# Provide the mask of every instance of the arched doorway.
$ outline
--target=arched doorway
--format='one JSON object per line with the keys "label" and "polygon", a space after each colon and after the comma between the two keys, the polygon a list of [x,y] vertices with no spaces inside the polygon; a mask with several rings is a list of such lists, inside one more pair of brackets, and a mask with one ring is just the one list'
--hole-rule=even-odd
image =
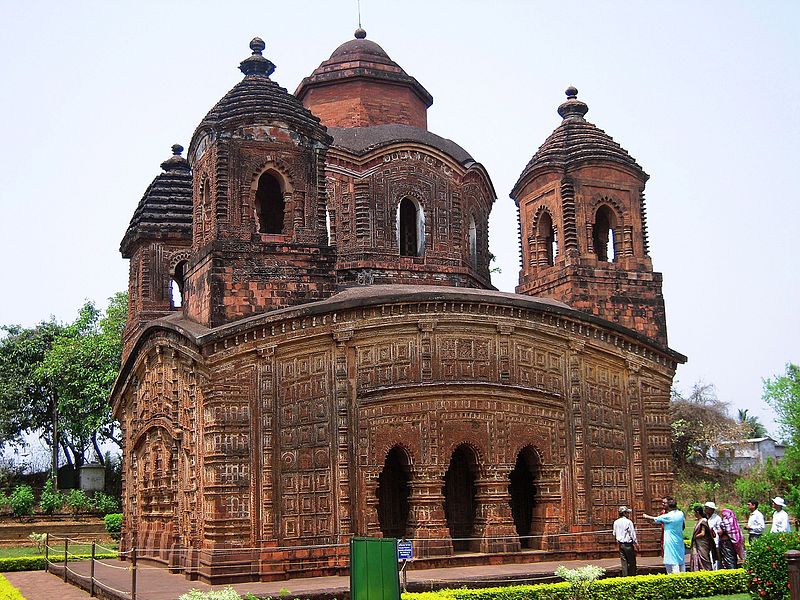
{"label": "arched doorway", "polygon": [[389,537],[402,538],[406,536],[408,523],[409,509],[408,499],[410,495],[408,457],[401,447],[395,446],[388,453],[382,470],[379,476],[377,492],[378,500],[378,515],[380,527],[383,537]]}
{"label": "arched doorway", "polygon": [[455,449],[452,454],[449,467],[445,476],[444,494],[445,498],[445,511],[448,527],[451,535],[454,551],[465,551],[471,549],[471,540],[463,538],[475,538],[476,491],[477,459],[474,450],[466,444],[462,444]]}
{"label": "arched doorway", "polygon": [[535,484],[538,474],[540,462],[538,456],[533,446],[526,446],[517,455],[515,469],[509,474],[509,490],[512,515],[517,533],[520,537],[521,548],[532,548],[538,540],[531,539],[529,536],[533,535],[533,521],[536,491]]}

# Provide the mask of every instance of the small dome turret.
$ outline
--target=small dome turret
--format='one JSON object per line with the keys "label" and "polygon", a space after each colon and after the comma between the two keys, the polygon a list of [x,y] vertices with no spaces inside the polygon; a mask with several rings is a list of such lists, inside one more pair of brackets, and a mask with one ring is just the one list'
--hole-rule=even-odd
{"label": "small dome turret", "polygon": [[275,69],[275,65],[262,55],[265,45],[261,38],[256,37],[250,43],[251,55],[240,63],[239,68],[246,76],[215,105],[198,126],[190,146],[190,155],[193,155],[199,138],[204,131],[213,130],[230,130],[244,126],[280,123],[308,137],[329,144],[330,140],[319,120],[294,96],[269,78]]}
{"label": "small dome turret", "polygon": [[545,141],[535,153],[523,171],[512,192],[512,197],[516,197],[528,179],[537,173],[549,169],[562,171],[590,161],[603,161],[616,163],[634,172],[645,182],[649,177],[633,157],[604,131],[584,119],[589,109],[587,104],[577,99],[578,90],[571,85],[566,91],[567,100],[558,107],[558,113],[564,120]]}
{"label": "small dome turret", "polygon": [[181,145],[176,144],[172,146],[173,156],[161,163],[163,173],[159,174],[147,188],[134,213],[120,246],[123,257],[130,258],[131,249],[135,241],[141,238],[178,238],[191,240],[192,232],[192,174],[188,161],[180,155],[184,150]]}

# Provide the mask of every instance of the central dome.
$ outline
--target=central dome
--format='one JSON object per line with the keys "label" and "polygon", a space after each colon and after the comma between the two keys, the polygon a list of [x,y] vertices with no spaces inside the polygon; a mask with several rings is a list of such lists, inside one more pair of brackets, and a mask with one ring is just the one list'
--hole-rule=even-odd
{"label": "central dome", "polygon": [[355,38],[340,45],[310,76],[302,80],[294,95],[328,127],[367,127],[377,125],[402,124],[427,129],[427,108],[431,106],[433,99],[429,92],[413,77],[409,75],[396,63],[392,60],[380,45],[366,38],[366,33],[362,28],[355,31]]}
{"label": "central dome", "polygon": [[388,55],[382,47],[373,41],[362,38],[358,38],[348,41],[339,46],[331,55],[330,60],[337,58],[350,58],[354,55],[360,57],[375,59],[382,59],[389,63],[394,64]]}

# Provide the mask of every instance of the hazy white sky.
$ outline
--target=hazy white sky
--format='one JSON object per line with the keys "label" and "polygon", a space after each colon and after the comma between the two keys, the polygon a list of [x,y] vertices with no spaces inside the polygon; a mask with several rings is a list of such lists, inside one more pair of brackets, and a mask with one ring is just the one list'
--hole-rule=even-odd
{"label": "hazy white sky", "polygon": [[[504,272],[494,277],[496,287],[512,292],[519,274],[516,208],[507,195],[531,155],[561,120],[555,112],[568,85],[575,85],[590,109],[586,118],[612,135],[652,175],[646,191],[651,253],[656,271],[663,272],[670,345],[690,358],[677,374],[678,388],[688,389],[697,379],[716,384],[720,398],[758,415],[773,430],[772,416],[761,400],[761,378],[783,372],[785,361],[800,362],[798,299],[800,291],[796,233],[800,212],[794,176],[800,169],[800,2],[591,2],[362,0],[362,22],[369,36],[434,95],[428,129],[456,141],[487,167],[499,196],[491,217],[490,244]],[[51,315],[69,321],[86,298],[100,302],[127,285],[127,266],[117,249],[133,210],[175,141],[185,146],[203,115],[241,78],[237,64],[249,54],[248,43],[257,34],[267,42],[266,56],[278,66],[272,78],[291,91],[356,28],[356,0],[254,1],[0,2],[0,113],[4,138],[0,144],[0,322],[30,325]]]}

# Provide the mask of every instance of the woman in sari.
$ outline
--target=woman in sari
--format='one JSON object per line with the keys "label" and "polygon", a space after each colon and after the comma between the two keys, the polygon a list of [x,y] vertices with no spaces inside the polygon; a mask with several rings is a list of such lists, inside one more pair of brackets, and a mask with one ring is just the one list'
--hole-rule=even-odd
{"label": "woman in sari", "polygon": [[715,544],[712,533],[707,521],[702,506],[698,505],[694,507],[694,513],[697,520],[692,536],[690,562],[692,571],[708,570],[712,570],[715,559]]}
{"label": "woman in sari", "polygon": [[735,514],[731,509],[723,509],[721,513],[722,522],[720,534],[720,547],[719,545],[721,569],[733,569],[737,568],[739,559],[743,556],[743,538],[739,524]]}

